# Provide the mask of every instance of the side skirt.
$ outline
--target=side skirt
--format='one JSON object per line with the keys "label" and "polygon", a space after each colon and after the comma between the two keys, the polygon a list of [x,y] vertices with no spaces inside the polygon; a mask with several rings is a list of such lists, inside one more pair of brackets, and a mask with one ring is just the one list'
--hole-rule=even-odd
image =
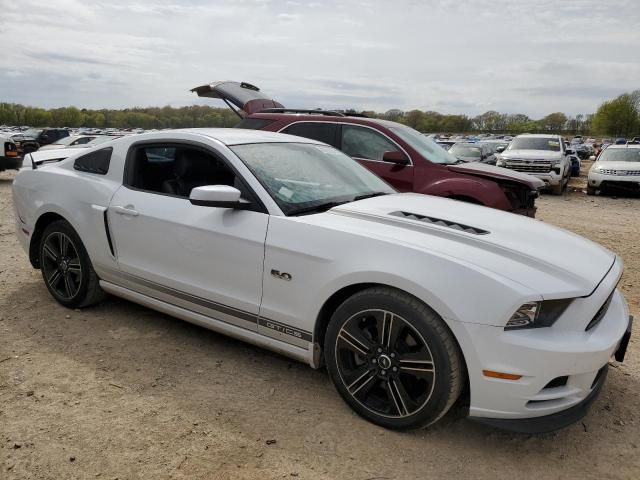
{"label": "side skirt", "polygon": [[282,342],[264,335],[193,311],[183,307],[177,306],[114,284],[100,279],[100,285],[105,291],[114,295],[147,307],[217,332],[257,346],[262,347],[317,368],[314,359],[313,349],[307,349]]}

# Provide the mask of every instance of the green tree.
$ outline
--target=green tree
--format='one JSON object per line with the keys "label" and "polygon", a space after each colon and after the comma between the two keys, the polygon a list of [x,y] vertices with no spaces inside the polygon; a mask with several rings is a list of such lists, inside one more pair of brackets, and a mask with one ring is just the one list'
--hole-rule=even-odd
{"label": "green tree", "polygon": [[638,132],[640,125],[640,91],[637,90],[631,93],[625,93],[612,100],[606,101],[602,103],[593,117],[592,124],[593,130],[601,135],[624,136],[630,136]]}
{"label": "green tree", "polygon": [[541,120],[541,124],[545,131],[556,133],[559,133],[563,131],[567,122],[567,117],[564,113],[560,112],[555,112],[546,116]]}

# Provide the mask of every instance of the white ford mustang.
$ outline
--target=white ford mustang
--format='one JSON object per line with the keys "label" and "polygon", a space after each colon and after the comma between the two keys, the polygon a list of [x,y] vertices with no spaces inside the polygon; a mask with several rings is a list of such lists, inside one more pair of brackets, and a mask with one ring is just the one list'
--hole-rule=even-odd
{"label": "white ford mustang", "polygon": [[50,295],[67,307],[84,307],[99,300],[107,292],[308,363],[315,369],[324,363],[340,395],[359,415],[388,428],[423,427],[440,419],[461,395],[468,397],[470,417],[495,426],[537,433],[565,426],[583,416],[603,384],[611,355],[622,361],[632,328],[627,304],[616,288],[623,264],[613,253],[576,235],[525,217],[456,201],[410,193],[398,194],[380,179],[337,150],[315,141],[280,134],[238,129],[195,129],[151,133],[112,141],[63,159],[28,155],[13,187],[17,234],[34,267],[41,270]]}

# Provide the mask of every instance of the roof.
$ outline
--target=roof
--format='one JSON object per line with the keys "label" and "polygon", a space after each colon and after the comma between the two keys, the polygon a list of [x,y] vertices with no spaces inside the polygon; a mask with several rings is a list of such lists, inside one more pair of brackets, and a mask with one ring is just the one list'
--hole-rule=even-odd
{"label": "roof", "polygon": [[136,138],[143,138],[148,135],[156,137],[166,135],[172,132],[190,133],[208,137],[221,142],[226,145],[235,145],[253,143],[271,143],[294,142],[299,143],[322,144],[322,142],[301,137],[279,133],[266,131],[248,129],[232,128],[188,128],[190,129],[168,130],[146,134],[136,135]]}
{"label": "roof", "polygon": [[636,148],[640,148],[640,144],[613,144],[615,145],[610,145],[606,148],[607,150],[614,149]]}
{"label": "roof", "polygon": [[359,116],[356,115],[352,116],[347,113],[340,116],[334,116],[320,113],[316,114],[312,113],[270,112],[257,112],[250,115],[250,118],[263,118],[277,120],[286,119],[290,121],[315,121],[324,122],[353,123],[359,123],[364,125],[374,123],[390,128],[397,127],[406,127],[400,123],[382,119]]}
{"label": "roof", "polygon": [[552,137],[557,138],[561,136],[557,134],[534,134],[524,133],[526,134],[521,134],[513,138],[524,137],[547,138]]}

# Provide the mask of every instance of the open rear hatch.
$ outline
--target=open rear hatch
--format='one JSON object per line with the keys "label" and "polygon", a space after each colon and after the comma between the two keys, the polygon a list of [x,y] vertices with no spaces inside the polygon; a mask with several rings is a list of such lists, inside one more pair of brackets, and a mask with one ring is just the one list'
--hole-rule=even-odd
{"label": "open rear hatch", "polygon": [[190,90],[201,97],[205,97],[222,99],[228,106],[242,118],[240,111],[247,115],[274,108],[284,108],[283,105],[262,93],[258,87],[245,82],[221,81],[223,82],[216,82],[196,87]]}

